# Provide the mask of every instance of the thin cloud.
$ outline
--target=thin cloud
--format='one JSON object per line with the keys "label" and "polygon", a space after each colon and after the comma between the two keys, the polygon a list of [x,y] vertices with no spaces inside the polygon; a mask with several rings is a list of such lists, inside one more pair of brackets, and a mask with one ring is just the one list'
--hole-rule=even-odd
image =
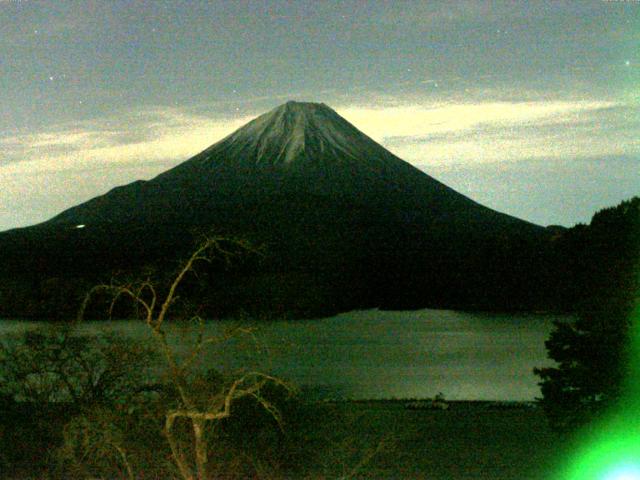
{"label": "thin cloud", "polygon": [[0,175],[36,174],[42,172],[83,170],[108,166],[114,169],[125,167],[130,164],[159,162],[161,167],[165,167],[167,162],[185,160],[245,123],[251,117],[236,119],[221,118],[214,119],[192,114],[175,109],[154,109],[126,116],[118,125],[112,118],[63,130],[27,135],[8,137],[0,140],[5,155],[0,168]]}
{"label": "thin cloud", "polygon": [[[540,157],[581,156],[631,153],[638,148],[638,140],[628,134],[630,128],[638,127],[628,123],[632,107],[606,101],[548,101],[506,102],[497,102],[396,105],[380,107],[346,105],[336,110],[357,127],[408,161],[421,164],[510,161]],[[20,174],[108,167],[116,169],[131,164],[159,162],[159,166],[187,159],[233,131],[251,119],[253,114],[239,118],[211,117],[176,108],[156,108],[126,115],[117,122],[112,118],[36,134],[0,138],[3,154],[0,175]]]}
{"label": "thin cloud", "polygon": [[635,106],[603,101],[529,101],[525,102],[490,102],[382,107],[349,107],[338,110],[350,121],[405,160],[421,165],[452,165],[470,163],[528,160],[532,158],[572,158],[596,155],[614,155],[638,152],[638,141],[628,133],[638,125],[630,125],[628,119]]}

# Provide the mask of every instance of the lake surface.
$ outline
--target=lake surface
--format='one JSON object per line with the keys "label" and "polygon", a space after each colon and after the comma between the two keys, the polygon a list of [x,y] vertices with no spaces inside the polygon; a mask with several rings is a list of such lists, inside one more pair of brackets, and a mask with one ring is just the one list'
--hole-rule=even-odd
{"label": "lake surface", "polygon": [[[256,328],[251,335],[244,335],[232,342],[206,349],[199,367],[227,369],[254,368],[272,372],[321,397],[362,399],[385,398],[418,398],[433,397],[440,391],[449,399],[490,400],[531,400],[541,395],[532,368],[553,364],[547,359],[544,343],[552,329],[553,319],[568,320],[568,317],[550,315],[473,313],[441,310],[395,311],[366,310],[350,312],[323,319],[257,323],[243,322]],[[149,338],[146,325],[139,321],[114,321],[110,322],[86,322],[79,328],[89,331],[102,329],[135,338]],[[196,335],[193,327],[175,324],[168,328],[173,344],[178,350],[186,351]],[[0,334],[31,328],[37,324],[2,319],[0,323]],[[205,330],[208,335],[218,335],[233,323],[225,321],[208,323]]]}

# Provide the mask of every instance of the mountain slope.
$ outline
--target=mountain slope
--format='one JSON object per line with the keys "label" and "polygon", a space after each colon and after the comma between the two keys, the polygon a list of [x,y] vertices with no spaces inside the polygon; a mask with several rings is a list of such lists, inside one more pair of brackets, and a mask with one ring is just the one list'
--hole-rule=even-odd
{"label": "mountain slope", "polygon": [[491,308],[512,308],[532,304],[534,293],[524,280],[536,260],[538,244],[546,235],[545,229],[487,208],[458,193],[393,155],[323,104],[289,102],[261,116],[189,160],[149,181],[137,181],[65,211],[41,225],[0,234],[0,247],[5,253],[4,268],[39,284],[41,278],[80,278],[94,281],[97,272],[138,268],[151,263],[164,270],[169,259],[185,254],[193,243],[193,232],[210,230],[243,236],[266,246],[267,258],[248,267],[216,290],[212,304],[256,310],[296,311],[305,314],[372,306],[477,306]]}
{"label": "mountain slope", "polygon": [[[113,190],[106,195],[66,211],[49,222],[56,223],[121,222],[125,219],[147,221],[165,216],[173,218],[189,216],[188,207],[199,208],[208,203],[246,203],[247,199],[296,194],[326,197],[384,209],[416,209],[412,214],[435,220],[444,215],[450,221],[463,214],[465,222],[485,221],[523,226],[525,222],[500,214],[475,203],[403,161],[366,136],[324,104],[289,102],[254,120],[193,158],[147,182],[136,182]],[[199,211],[196,215],[202,217],[206,213]]]}

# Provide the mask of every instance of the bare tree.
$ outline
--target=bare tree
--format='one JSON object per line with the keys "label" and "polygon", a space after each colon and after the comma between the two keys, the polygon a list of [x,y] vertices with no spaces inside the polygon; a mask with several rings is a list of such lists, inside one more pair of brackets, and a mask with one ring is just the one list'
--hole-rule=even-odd
{"label": "bare tree", "polygon": [[[260,393],[267,384],[274,384],[290,389],[282,380],[258,371],[247,372],[241,375],[202,397],[202,392],[190,383],[194,365],[206,345],[221,344],[242,333],[251,333],[247,328],[235,327],[218,336],[205,336],[204,321],[198,314],[190,319],[198,323],[198,332],[194,343],[184,358],[179,358],[168,340],[166,325],[170,310],[178,298],[177,291],[188,275],[195,274],[195,266],[200,263],[209,263],[214,259],[220,259],[228,264],[237,254],[255,251],[246,241],[217,236],[206,237],[182,265],[164,293],[149,278],[126,283],[113,283],[95,286],[86,296],[77,318],[82,321],[86,309],[92,297],[100,292],[107,292],[111,297],[110,314],[119,299],[126,297],[137,306],[142,318],[156,342],[163,358],[171,384],[177,392],[178,404],[175,408],[168,408],[165,413],[164,432],[171,451],[171,456],[183,480],[203,480],[207,477],[208,445],[205,433],[209,425],[230,417],[233,403],[241,398],[252,397],[280,424],[282,419],[278,409]],[[178,420],[187,421],[193,435],[193,443],[189,449],[176,438],[175,428]]]}

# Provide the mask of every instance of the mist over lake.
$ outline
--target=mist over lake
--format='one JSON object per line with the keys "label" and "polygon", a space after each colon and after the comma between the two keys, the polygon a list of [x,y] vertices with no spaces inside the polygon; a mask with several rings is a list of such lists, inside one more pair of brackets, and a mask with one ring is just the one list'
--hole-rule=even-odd
{"label": "mist over lake", "polygon": [[[256,327],[251,335],[244,335],[232,342],[208,350],[200,363],[202,368],[253,368],[272,372],[293,382],[319,398],[416,398],[432,397],[441,391],[447,399],[484,400],[532,400],[541,395],[532,368],[550,365],[544,346],[554,320],[569,318],[553,315],[476,313],[427,309],[415,311],[352,311],[324,319],[259,322],[244,321],[240,324]],[[142,321],[114,321],[110,322],[86,322],[79,328],[89,331],[104,329],[135,338],[151,337]],[[167,326],[172,342],[186,350],[196,331],[195,326],[174,324]],[[30,328],[39,323],[5,320],[0,323],[0,334]],[[206,334],[214,336],[237,322],[224,321],[206,323]]]}

